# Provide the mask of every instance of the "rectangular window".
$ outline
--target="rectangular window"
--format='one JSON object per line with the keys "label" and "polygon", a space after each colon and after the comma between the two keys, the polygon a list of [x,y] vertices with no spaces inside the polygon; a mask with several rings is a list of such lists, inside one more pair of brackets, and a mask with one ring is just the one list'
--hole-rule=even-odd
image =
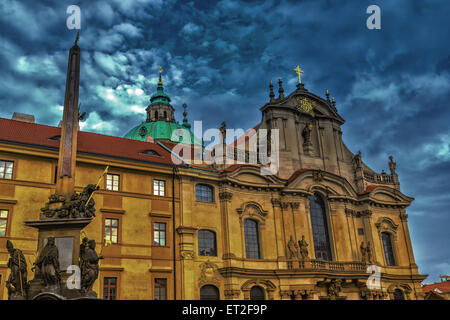
{"label": "rectangular window", "polygon": [[106,185],[106,189],[108,190],[115,191],[119,191],[119,186],[120,176],[116,174],[107,174]]}
{"label": "rectangular window", "polygon": [[119,220],[117,219],[106,218],[105,221],[105,240],[107,241],[111,241],[111,243],[118,243],[118,236]]}
{"label": "rectangular window", "polygon": [[154,225],[154,245],[157,246],[165,246],[166,244],[166,224],[164,223],[155,222]]}
{"label": "rectangular window", "polygon": [[167,279],[163,278],[155,278],[154,287],[154,299],[157,300],[167,300]]}
{"label": "rectangular window", "polygon": [[159,196],[165,196],[165,181],[161,180],[154,180],[153,190],[153,194]]}
{"label": "rectangular window", "polygon": [[104,279],[103,292],[103,299],[110,300],[116,300],[117,292],[117,278],[115,277],[105,277]]}
{"label": "rectangular window", "polygon": [[0,237],[4,237],[6,236],[8,217],[8,210],[0,210]]}
{"label": "rectangular window", "polygon": [[13,167],[14,163],[10,161],[8,161],[0,160],[0,179],[12,179],[13,171]]}

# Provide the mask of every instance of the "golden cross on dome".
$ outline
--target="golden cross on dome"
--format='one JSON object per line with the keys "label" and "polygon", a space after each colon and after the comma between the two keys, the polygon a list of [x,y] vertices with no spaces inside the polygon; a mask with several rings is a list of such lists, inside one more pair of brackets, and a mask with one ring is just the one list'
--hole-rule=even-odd
{"label": "golden cross on dome", "polygon": [[162,73],[163,71],[162,67],[160,65],[159,69],[159,73]]}
{"label": "golden cross on dome", "polygon": [[294,70],[298,75],[299,80],[299,84],[301,84],[301,74],[304,73],[300,68],[298,64],[297,66]]}

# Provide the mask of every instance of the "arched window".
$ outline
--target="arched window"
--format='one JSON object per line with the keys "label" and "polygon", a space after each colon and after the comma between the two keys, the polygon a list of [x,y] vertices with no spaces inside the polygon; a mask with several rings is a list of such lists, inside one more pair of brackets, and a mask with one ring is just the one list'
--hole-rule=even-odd
{"label": "arched window", "polygon": [[213,285],[206,285],[200,288],[200,300],[219,300],[220,298],[219,291],[217,287]]}
{"label": "arched window", "polygon": [[201,184],[197,184],[196,187],[196,201],[209,202],[214,202],[213,187],[212,187],[208,185]]}
{"label": "arched window", "polygon": [[387,232],[382,232],[381,234],[385,257],[386,261],[386,265],[391,266],[392,266],[396,265],[393,251],[391,234]]}
{"label": "arched window", "polygon": [[330,245],[328,227],[325,209],[324,203],[322,199],[319,195],[315,194],[316,195],[310,197],[310,212],[312,228],[314,245],[316,259],[328,260],[332,260]]}
{"label": "arched window", "polygon": [[395,289],[393,293],[394,299],[395,300],[405,300],[404,296],[403,291],[399,289]]}
{"label": "arched window", "polygon": [[166,120],[167,116],[167,112],[165,110],[163,114],[164,114],[164,120]]}
{"label": "arched window", "polygon": [[253,286],[250,291],[250,300],[265,300],[265,293],[263,288],[259,286]]}
{"label": "arched window", "polygon": [[258,226],[258,222],[254,220],[250,219],[245,219],[244,222],[245,247],[246,251],[246,257],[252,259],[260,259],[259,235]]}
{"label": "arched window", "polygon": [[215,232],[208,230],[200,230],[198,233],[198,252],[200,256],[217,256],[216,243],[216,237]]}

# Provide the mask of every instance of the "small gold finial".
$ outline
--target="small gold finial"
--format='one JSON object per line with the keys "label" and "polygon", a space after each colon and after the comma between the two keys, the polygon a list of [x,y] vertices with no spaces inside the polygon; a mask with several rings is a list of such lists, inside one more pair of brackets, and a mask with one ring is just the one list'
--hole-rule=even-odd
{"label": "small gold finial", "polygon": [[158,85],[162,86],[163,85],[162,78],[162,74],[163,70],[161,66],[159,66],[159,80]]}
{"label": "small gold finial", "polygon": [[299,84],[301,84],[301,74],[304,73],[300,68],[298,64],[297,66],[294,70],[298,75]]}

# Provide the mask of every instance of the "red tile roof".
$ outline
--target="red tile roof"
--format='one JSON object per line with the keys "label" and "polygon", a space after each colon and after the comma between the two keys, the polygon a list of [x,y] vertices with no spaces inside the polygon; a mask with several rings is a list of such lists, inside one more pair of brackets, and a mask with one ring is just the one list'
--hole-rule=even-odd
{"label": "red tile roof", "polygon": [[[237,146],[243,142],[244,142],[248,141],[250,137],[254,135],[259,130],[260,126],[260,124],[259,124],[250,129],[246,131],[244,135],[236,139],[231,145],[233,146]],[[252,130],[254,130],[251,135],[247,135],[248,132]]]}
{"label": "red tile roof", "polygon": [[295,171],[288,179],[287,185],[288,184],[289,184],[295,180],[298,176],[307,171],[313,170],[311,169],[302,169]]}
{"label": "red tile roof", "polygon": [[236,170],[241,167],[253,167],[260,168],[259,166],[248,164],[236,164],[232,165],[230,167],[226,168],[220,172],[232,172]]}
{"label": "red tile roof", "polygon": [[366,189],[363,191],[358,194],[360,195],[368,194],[370,193],[378,187],[378,185],[368,185]]}
{"label": "red tile roof", "polygon": [[445,281],[443,282],[426,285],[423,287],[423,291],[426,293],[435,289],[437,289],[444,293],[445,292],[450,292],[450,281]]}
{"label": "red tile roof", "polygon": [[[89,132],[79,131],[78,136],[78,152],[95,154],[112,157],[166,164],[172,164],[171,155],[169,152],[156,143],[146,142],[117,137],[98,134]],[[61,128],[1,118],[0,119],[0,141],[24,144],[47,148],[59,149],[59,141],[48,139],[61,135]],[[154,150],[161,156],[155,156],[141,153],[148,150]]]}

